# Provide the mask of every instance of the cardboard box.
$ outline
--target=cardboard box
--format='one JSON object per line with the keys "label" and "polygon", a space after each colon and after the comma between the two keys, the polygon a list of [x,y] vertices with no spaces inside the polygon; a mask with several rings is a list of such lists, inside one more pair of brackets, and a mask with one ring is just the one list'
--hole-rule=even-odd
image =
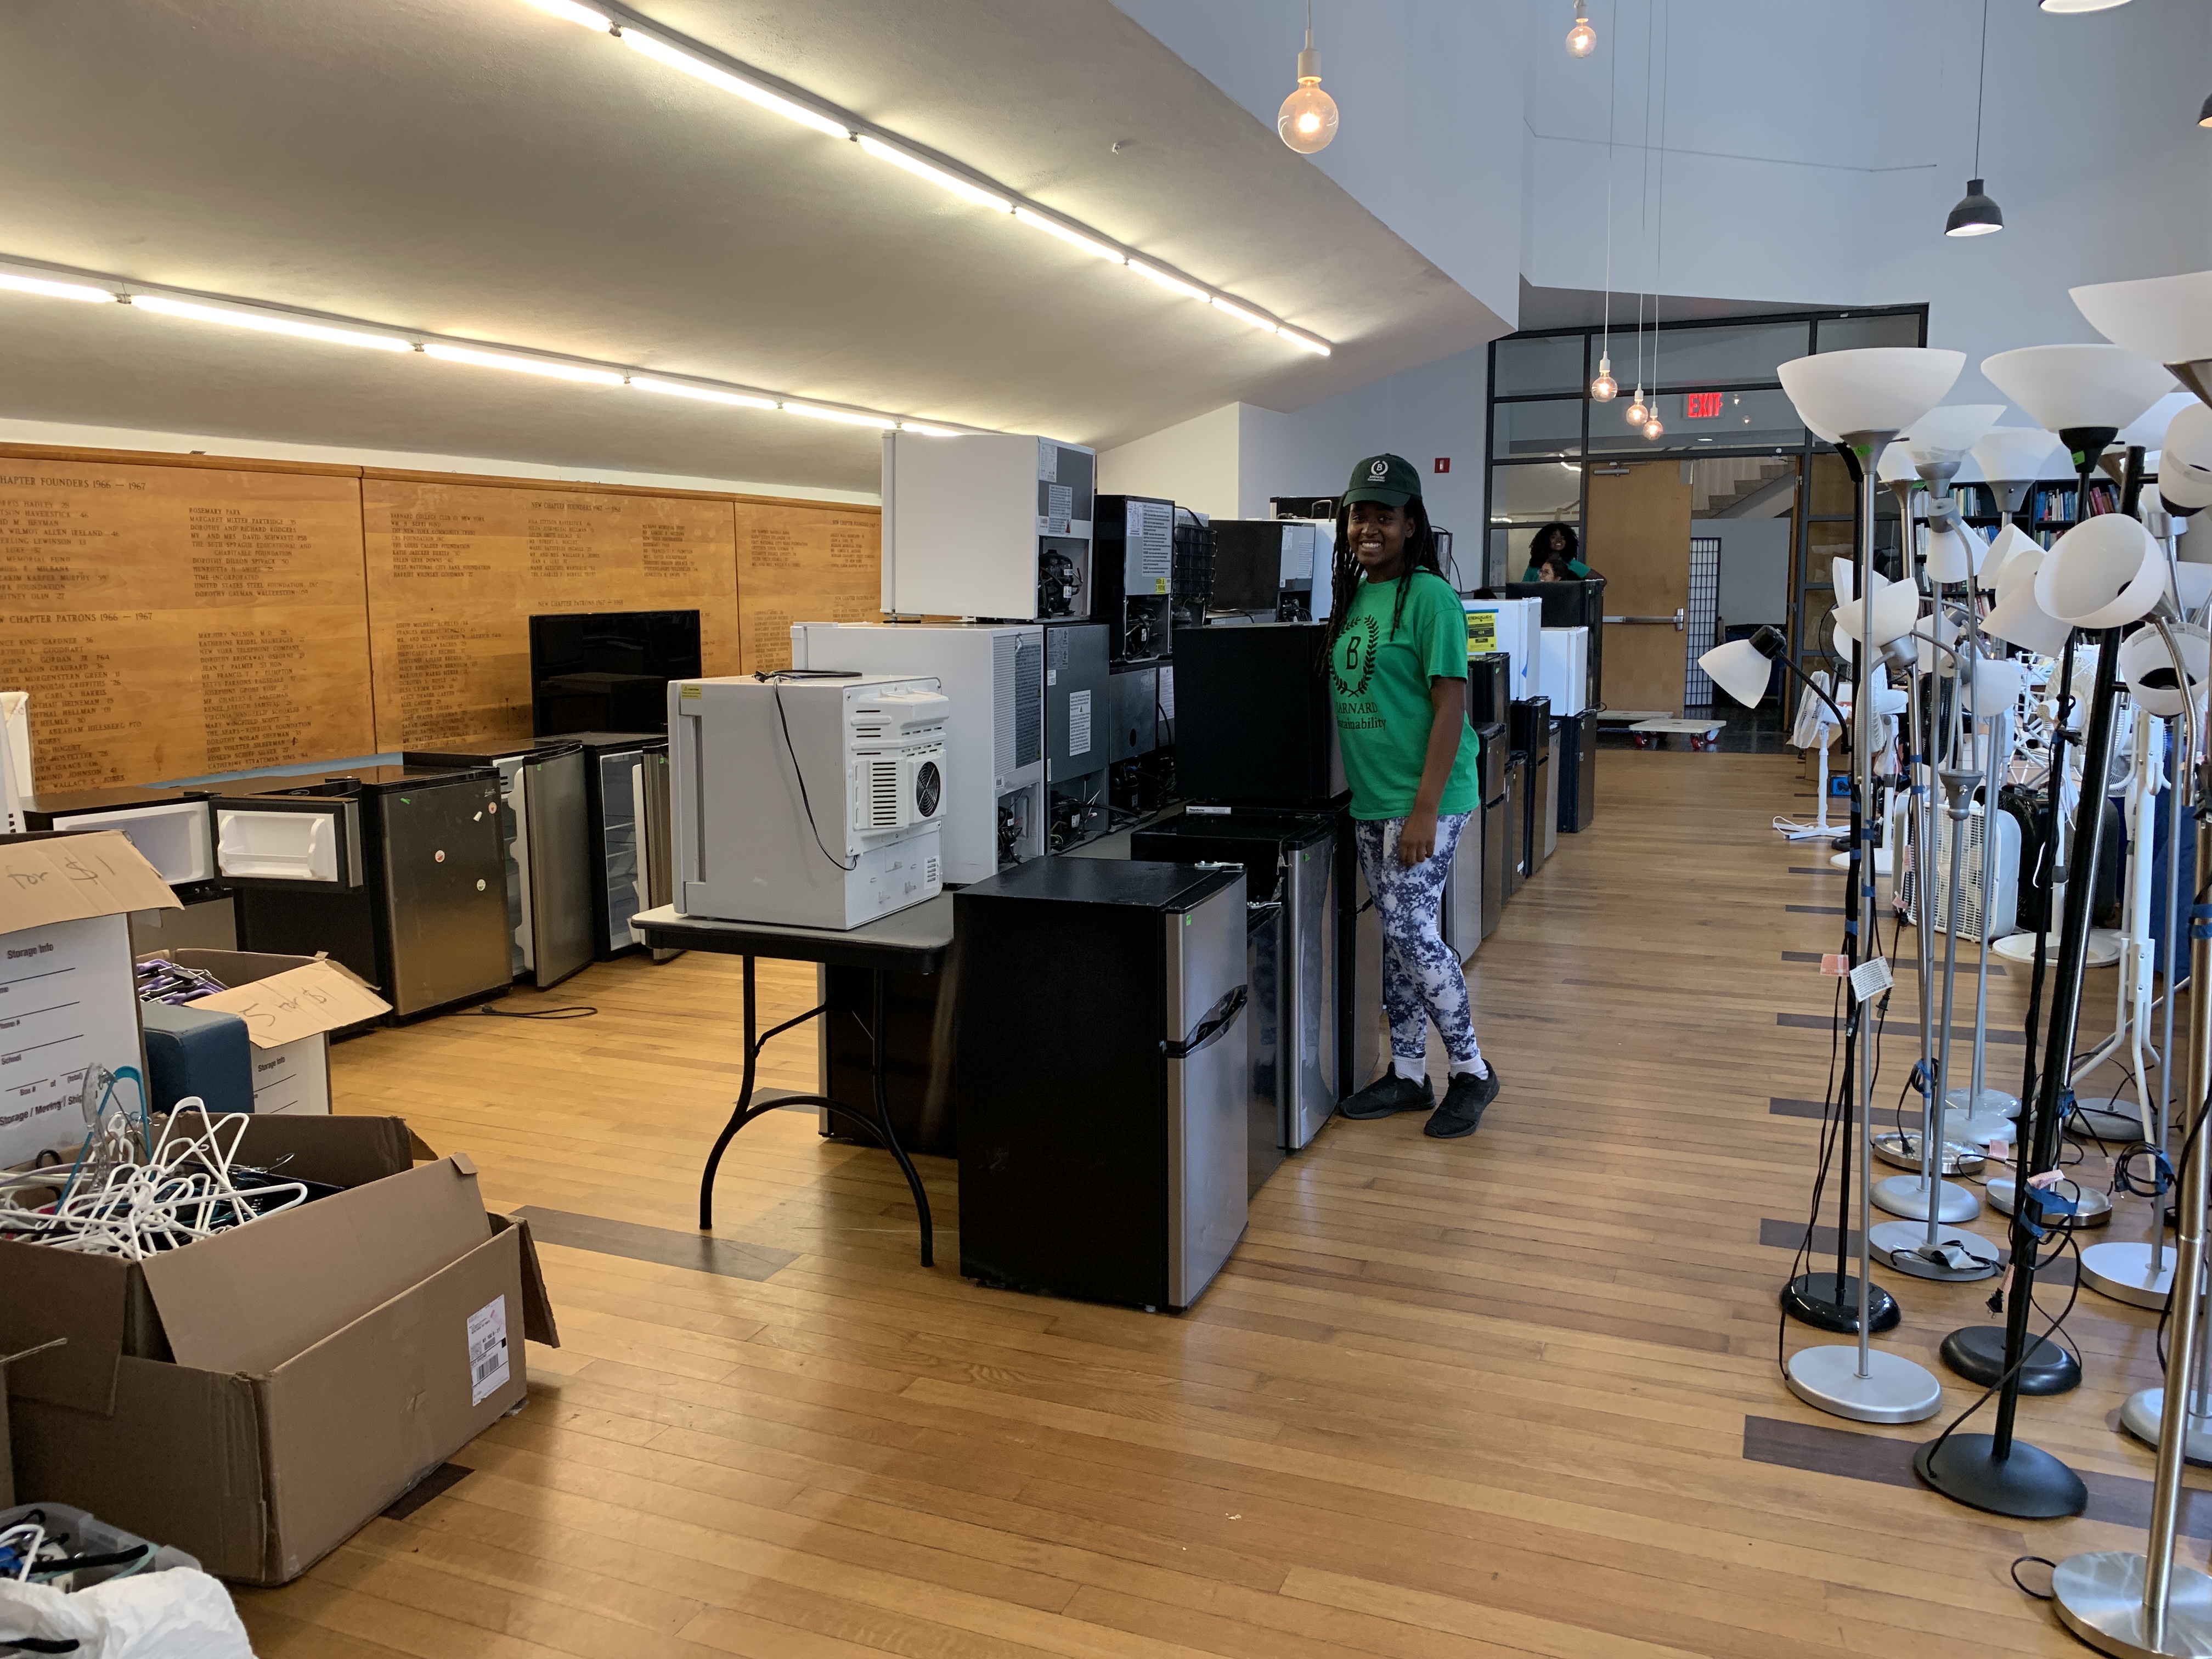
{"label": "cardboard box", "polygon": [[138,1263],[0,1240],[0,1352],[16,1352],[63,1335],[67,1345],[23,1357],[7,1369],[17,1485],[189,1552],[219,1576],[263,1585],[292,1580],[526,1397],[525,1337],[558,1346],[527,1224],[484,1212],[470,1161],[457,1156],[413,1167],[414,1140],[398,1118],[256,1116],[249,1120],[239,1158],[349,1189]]}
{"label": "cardboard box", "polygon": [[151,953],[212,975],[230,989],[196,1000],[186,1006],[213,1012],[237,1013],[245,1020],[252,1049],[252,1109],[256,1114],[330,1114],[328,1033],[389,1012],[391,1006],[349,970],[326,957],[197,949]]}
{"label": "cardboard box", "polygon": [[95,1066],[144,1076],[143,1043],[129,942],[129,912],[179,908],[179,901],[143,855],[118,831],[0,836],[0,1168],[27,1163],[47,1151],[73,1152],[82,1144],[100,1102],[85,1098],[87,1074]]}

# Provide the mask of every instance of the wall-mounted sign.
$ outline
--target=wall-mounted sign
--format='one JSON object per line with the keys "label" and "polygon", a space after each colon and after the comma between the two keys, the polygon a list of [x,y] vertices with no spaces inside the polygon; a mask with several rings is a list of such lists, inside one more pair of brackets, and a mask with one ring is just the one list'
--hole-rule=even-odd
{"label": "wall-mounted sign", "polygon": [[1686,393],[1684,398],[1684,413],[1686,419],[1719,419],[1723,414],[1723,394],[1717,392]]}

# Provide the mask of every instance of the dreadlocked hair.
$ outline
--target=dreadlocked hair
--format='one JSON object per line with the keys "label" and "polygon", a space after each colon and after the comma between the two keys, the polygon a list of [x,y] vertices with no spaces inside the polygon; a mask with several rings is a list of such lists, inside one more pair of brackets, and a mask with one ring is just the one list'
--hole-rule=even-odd
{"label": "dreadlocked hair", "polygon": [[[1406,565],[1396,582],[1397,589],[1389,635],[1394,639],[1401,623],[1413,574],[1422,569],[1443,577],[1435,534],[1422,500],[1415,495],[1404,505],[1408,521],[1405,544]],[[1361,579],[1358,563],[1351,550],[1348,531],[1350,506],[1340,505],[1337,514],[1329,625],[1321,653],[1323,663],[1342,629]]]}

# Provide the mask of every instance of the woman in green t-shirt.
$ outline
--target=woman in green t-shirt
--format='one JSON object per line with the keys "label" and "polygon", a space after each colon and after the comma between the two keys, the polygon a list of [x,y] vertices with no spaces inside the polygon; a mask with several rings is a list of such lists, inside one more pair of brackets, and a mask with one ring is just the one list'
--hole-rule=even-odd
{"label": "woman in green t-shirt", "polygon": [[[1340,506],[1327,664],[1361,866],[1382,924],[1384,998],[1394,1051],[1391,1069],[1340,1107],[1347,1118],[1367,1119],[1434,1108],[1423,1132],[1434,1139],[1473,1134],[1500,1085],[1477,1045],[1462,966],[1439,932],[1440,900],[1456,842],[1480,802],[1475,766],[1477,740],[1467,720],[1468,634],[1462,600],[1442,574],[1417,473],[1404,459],[1385,453],[1358,463]],[[1449,1059],[1451,1079],[1440,1106],[1425,1073],[1425,1036],[1431,1020]]]}

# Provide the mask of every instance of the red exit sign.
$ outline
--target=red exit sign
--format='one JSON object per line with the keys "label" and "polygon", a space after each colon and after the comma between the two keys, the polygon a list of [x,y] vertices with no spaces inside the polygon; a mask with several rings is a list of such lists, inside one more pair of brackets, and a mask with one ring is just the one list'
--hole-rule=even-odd
{"label": "red exit sign", "polygon": [[1685,417],[1691,419],[1712,419],[1721,417],[1723,412],[1723,394],[1717,392],[1694,392],[1685,394]]}

